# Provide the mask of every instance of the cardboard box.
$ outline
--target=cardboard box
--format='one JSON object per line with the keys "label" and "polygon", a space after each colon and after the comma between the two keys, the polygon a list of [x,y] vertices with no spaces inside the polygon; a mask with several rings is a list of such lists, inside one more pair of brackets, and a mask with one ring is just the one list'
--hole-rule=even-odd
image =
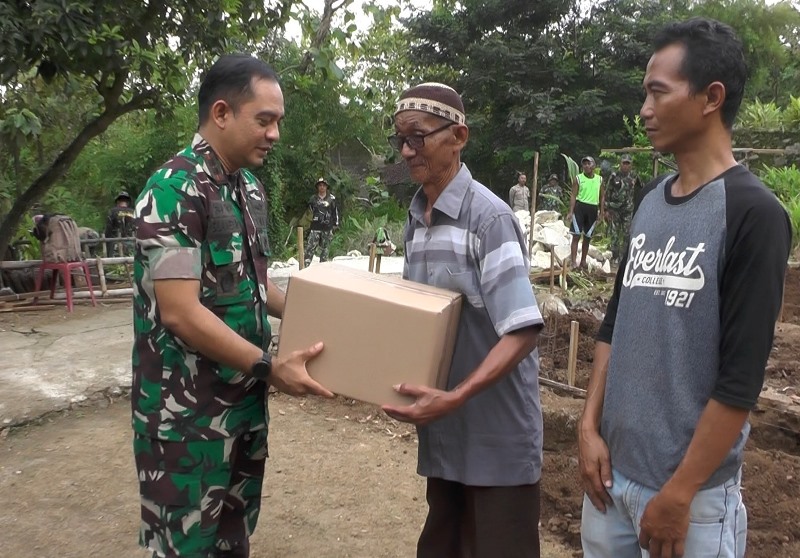
{"label": "cardboard box", "polygon": [[307,364],[310,375],[333,392],[356,399],[376,404],[410,404],[414,399],[394,392],[392,386],[404,382],[445,389],[451,362],[461,308],[461,294],[401,279],[352,269],[332,263],[314,265],[293,275],[289,281],[283,319],[281,323],[278,356],[284,358],[293,351],[306,348],[321,340],[325,345],[321,354]]}

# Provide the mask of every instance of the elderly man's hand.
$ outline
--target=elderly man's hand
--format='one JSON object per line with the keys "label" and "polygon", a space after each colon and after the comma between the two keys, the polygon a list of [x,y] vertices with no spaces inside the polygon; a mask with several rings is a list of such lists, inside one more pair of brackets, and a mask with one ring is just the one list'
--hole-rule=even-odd
{"label": "elderly man's hand", "polygon": [[402,406],[385,405],[381,408],[390,416],[398,421],[411,423],[417,425],[423,425],[442,417],[458,408],[462,404],[455,393],[418,385],[400,384],[394,388],[399,393],[415,397],[416,401],[410,405]]}

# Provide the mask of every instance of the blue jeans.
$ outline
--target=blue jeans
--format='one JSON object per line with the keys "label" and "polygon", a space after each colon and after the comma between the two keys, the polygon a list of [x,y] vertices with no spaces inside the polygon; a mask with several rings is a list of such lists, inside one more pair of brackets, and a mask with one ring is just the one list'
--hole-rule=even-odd
{"label": "blue jeans", "polygon": [[[585,495],[583,504],[581,534],[584,558],[649,558],[649,552],[640,548],[638,541],[640,520],[649,501],[657,492],[627,478],[613,469],[613,486],[608,491],[613,502],[604,513],[599,512]],[[741,494],[741,470],[722,485],[699,491],[691,504],[689,528],[686,539],[684,557],[689,558],[744,558],[745,552],[747,517]]]}

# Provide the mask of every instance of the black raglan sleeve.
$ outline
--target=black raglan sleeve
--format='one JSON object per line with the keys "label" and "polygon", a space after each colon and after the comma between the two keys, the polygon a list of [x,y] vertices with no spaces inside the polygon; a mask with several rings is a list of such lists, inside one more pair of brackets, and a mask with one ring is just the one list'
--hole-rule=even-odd
{"label": "black raglan sleeve", "polygon": [[785,274],[791,243],[792,232],[788,215],[775,196],[745,169],[726,180],[726,213],[727,229],[720,287],[720,368],[712,399],[734,407],[750,409],[755,406],[762,388],[766,364],[771,350],[775,325],[781,305]]}

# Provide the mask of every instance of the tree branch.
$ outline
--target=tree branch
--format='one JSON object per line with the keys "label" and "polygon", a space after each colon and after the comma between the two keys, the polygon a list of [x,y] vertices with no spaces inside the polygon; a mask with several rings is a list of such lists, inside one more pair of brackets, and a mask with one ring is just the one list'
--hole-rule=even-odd
{"label": "tree branch", "polygon": [[[119,105],[119,97],[98,116],[89,122],[72,141],[55,159],[52,163],[15,201],[7,216],[0,224],[0,255],[4,254],[25,212],[47,192],[49,188],[67,172],[85,146],[95,137],[101,134],[116,120],[124,114],[137,110],[154,106],[158,98],[158,92],[154,90],[149,90],[134,96],[130,101],[124,104]],[[115,91],[122,76],[118,75],[114,85]]]}

